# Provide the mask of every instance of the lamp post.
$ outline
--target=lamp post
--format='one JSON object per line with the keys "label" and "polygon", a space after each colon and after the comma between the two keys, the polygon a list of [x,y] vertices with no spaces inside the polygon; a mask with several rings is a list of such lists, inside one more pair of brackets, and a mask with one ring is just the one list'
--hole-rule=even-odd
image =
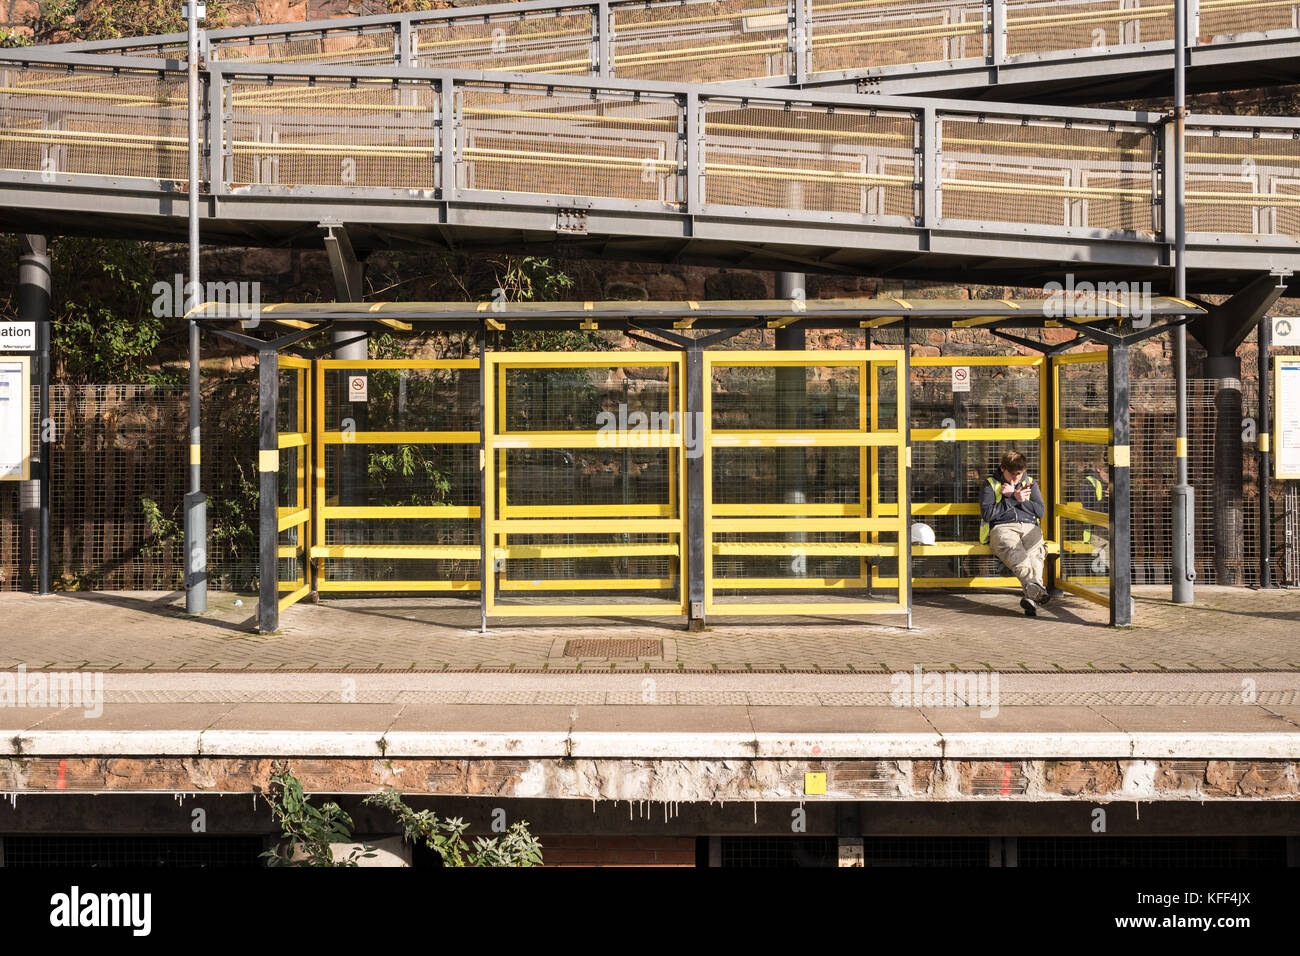
{"label": "lamp post", "polygon": [[[1195,555],[1195,529],[1194,490],[1189,483],[1187,455],[1187,331],[1183,323],[1174,330],[1174,357],[1176,388],[1176,477],[1172,503],[1172,601],[1177,604],[1194,603]],[[1175,203],[1175,297],[1186,299],[1186,169],[1185,165],[1186,95],[1185,71],[1188,40],[1187,0],[1175,0],[1174,74],[1175,142],[1174,169]]]}
{"label": "lamp post", "polygon": [[[189,321],[189,489],[184,502],[185,571],[186,613],[201,614],[206,611],[206,500],[201,491],[200,416],[200,340],[197,322],[191,314]],[[187,312],[202,304],[199,270],[199,186],[200,164],[199,69],[199,18],[206,14],[205,5],[197,0],[190,0],[183,7],[188,33],[188,231],[189,277],[186,296]]]}

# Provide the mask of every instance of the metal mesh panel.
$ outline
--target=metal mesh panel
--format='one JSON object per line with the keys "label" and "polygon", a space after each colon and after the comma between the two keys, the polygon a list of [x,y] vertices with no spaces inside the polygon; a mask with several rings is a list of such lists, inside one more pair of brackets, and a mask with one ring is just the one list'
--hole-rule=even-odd
{"label": "metal mesh panel", "polygon": [[44,172],[52,174],[80,174],[172,180],[187,184],[187,95],[184,74],[148,72],[112,73],[84,70],[73,73],[38,69],[0,69],[0,168]]}
{"label": "metal mesh panel", "polygon": [[[870,376],[864,364],[819,365],[813,356],[804,363],[770,365],[757,355],[742,365],[716,358],[709,380],[712,434],[710,528],[706,547],[711,550],[710,602],[718,614],[742,613],[769,605],[785,613],[816,613],[819,606],[835,605],[834,613],[871,613],[872,602],[892,607],[897,604],[897,523],[886,530],[863,530],[860,521],[899,515],[896,490],[871,492],[873,459],[896,474],[897,448],[833,444],[836,436],[890,429],[877,411],[875,430],[862,396],[871,390]],[[895,584],[875,591],[873,575],[894,577]]]}
{"label": "metal mesh panel", "polygon": [[918,174],[914,149],[916,120],[912,114],[808,107],[785,109],[780,104],[760,105],[714,100],[705,105],[704,127],[705,201],[712,204],[898,217],[913,221],[918,211],[914,187]]}
{"label": "metal mesh panel", "polygon": [[[405,590],[416,586],[432,590],[477,589],[480,573],[479,509],[481,494],[478,443],[480,413],[476,367],[351,367],[333,363],[323,369],[324,487],[316,490],[323,520],[323,547],[357,547],[349,553],[331,553],[323,559],[320,591]],[[365,375],[366,401],[352,401],[348,378]],[[463,433],[464,441],[434,440],[432,433]],[[339,513],[338,508],[363,510]]]}
{"label": "metal mesh panel", "polygon": [[1236,868],[1278,868],[1287,866],[1287,837],[1176,836],[1166,837],[1134,837],[1095,835],[1082,837],[1021,837],[1017,839],[1018,867],[1057,867]]}
{"label": "metal mesh panel", "polygon": [[1300,133],[1223,130],[1188,129],[1187,225],[1189,231],[1239,234],[1300,236]]}
{"label": "metal mesh panel", "polygon": [[108,51],[111,55],[139,56],[151,58],[184,60],[188,53],[188,45],[184,43],[176,44],[152,45],[136,45],[116,50]]}
{"label": "metal mesh panel", "polygon": [[1153,176],[1156,141],[1147,128],[1063,123],[991,117],[981,121],[949,116],[941,119],[942,216],[947,219],[1028,223],[1055,226],[1098,228],[1154,235]]}
{"label": "metal mesh panel", "polygon": [[314,32],[310,34],[285,34],[281,36],[212,43],[218,61],[253,61],[265,63],[320,65],[340,64],[390,66],[397,60],[394,28],[384,28],[377,31],[366,32],[358,31]]}
{"label": "metal mesh panel", "polygon": [[231,82],[231,121],[229,125],[232,184],[344,187],[383,187],[399,189],[433,189],[439,185],[436,136],[437,90],[429,83],[357,82],[256,81],[244,79]]}
{"label": "metal mesh panel", "polygon": [[1104,357],[1095,362],[1063,363],[1056,368],[1059,396],[1059,427],[1070,428],[1109,428],[1108,390],[1106,364]]}
{"label": "metal mesh panel", "polygon": [[1007,55],[1106,47],[1139,43],[1168,42],[1172,40],[1174,24],[1173,5],[1166,0],[1037,0],[1029,3],[1009,3],[1007,10]]}
{"label": "metal mesh panel", "polygon": [[681,441],[680,386],[676,365],[644,364],[626,357],[593,363],[589,353],[571,367],[544,363],[539,367],[519,366],[504,358],[494,368],[498,445],[489,459],[494,491],[493,556],[495,613],[505,615],[539,611],[580,614],[591,607],[640,609],[631,613],[681,613],[682,530],[680,448],[655,446],[658,441]]}
{"label": "metal mesh panel", "polygon": [[987,8],[981,0],[888,0],[874,4],[859,0],[814,0],[811,10],[811,71],[826,72],[862,69],[897,64],[951,61],[988,56],[989,50]]}
{"label": "metal mesh panel", "polygon": [[615,5],[611,10],[612,41],[611,48],[615,76],[627,78],[682,80],[700,83],[788,75],[794,70],[788,50],[788,14],[785,4],[774,4],[769,0],[688,0],[684,2]]}
{"label": "metal mesh panel", "polygon": [[[51,584],[57,590],[173,590],[180,587],[184,571],[181,505],[188,481],[188,402],[185,388],[137,386],[50,387],[55,437],[51,457]],[[203,459],[203,487],[209,496],[209,586],[219,589],[248,589],[256,579],[256,388],[230,384],[204,396],[201,418],[206,450]],[[0,590],[34,589],[36,582],[24,582],[17,544],[22,526],[17,510],[19,482],[0,483]],[[34,578],[35,528],[28,530]]]}
{"label": "metal mesh panel", "polygon": [[417,65],[422,68],[470,69],[579,75],[595,72],[593,37],[596,31],[591,10],[583,8],[554,12],[546,11],[529,14],[505,14],[491,17],[455,18],[424,23],[415,27]]}
{"label": "metal mesh panel", "polygon": [[464,121],[459,184],[462,188],[654,201],[670,204],[684,200],[684,188],[678,173],[685,156],[678,136],[680,107],[672,97],[581,91],[511,86],[508,91],[498,86],[470,85],[460,93]]}
{"label": "metal mesh panel", "polygon": [[259,836],[78,836],[52,836],[6,835],[3,839],[3,866],[24,868],[199,867],[258,868],[265,840]]}
{"label": "metal mesh panel", "polygon": [[1254,38],[1258,34],[1266,31],[1293,30],[1300,28],[1300,3],[1248,0],[1217,0],[1210,2],[1203,1],[1199,7],[1199,41],[1204,44]]}
{"label": "metal mesh panel", "polygon": [[[1242,432],[1242,417],[1256,418],[1258,382],[1243,380],[1239,407],[1233,390],[1221,391],[1216,380],[1188,379],[1188,473],[1195,492],[1196,539],[1195,544],[1197,581],[1207,584],[1258,584],[1259,555],[1259,480],[1256,442],[1245,442],[1240,467],[1241,492],[1215,481],[1217,430],[1229,429],[1231,442]],[[1167,584],[1171,570],[1169,543],[1171,539],[1170,496],[1175,480],[1173,425],[1175,387],[1169,381],[1141,381],[1132,385],[1134,460],[1132,498],[1135,583]],[[1281,533],[1285,502],[1285,482],[1272,481],[1274,526],[1272,538],[1275,584],[1279,580],[1287,546]],[[1236,521],[1216,536],[1216,512]]]}

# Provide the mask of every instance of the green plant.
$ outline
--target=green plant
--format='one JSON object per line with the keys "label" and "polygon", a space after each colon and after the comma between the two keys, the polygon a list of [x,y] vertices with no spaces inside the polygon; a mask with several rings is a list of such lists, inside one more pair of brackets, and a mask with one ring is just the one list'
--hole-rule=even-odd
{"label": "green plant", "polygon": [[158,557],[163,554],[166,546],[176,537],[180,530],[174,517],[175,509],[170,516],[164,515],[156,500],[146,497],[141,497],[141,507],[146,527],[147,539],[140,549],[143,556],[150,557]]}
{"label": "green plant", "polygon": [[269,787],[261,791],[280,826],[284,842],[260,855],[271,866],[356,867],[359,860],[377,855],[371,847],[355,848],[342,860],[335,860],[332,844],[352,842],[352,819],[335,801],[326,802],[319,807],[313,806],[303,790],[301,783],[292,773],[286,762],[273,763]]}
{"label": "green plant", "polygon": [[395,814],[402,826],[405,839],[411,842],[419,841],[439,854],[444,864],[450,867],[528,867],[542,865],[542,846],[530,832],[526,821],[516,821],[501,838],[476,837],[471,845],[463,837],[469,824],[458,818],[441,818],[431,811],[415,811],[404,803],[401,792],[391,789],[367,797],[363,803],[387,809]]}
{"label": "green plant", "polygon": [[[451,488],[450,480],[427,454],[422,446],[401,443],[390,450],[378,450],[369,452],[367,470],[372,497],[382,497],[387,501],[410,505],[433,505],[447,502]],[[393,491],[399,494],[389,497]]]}

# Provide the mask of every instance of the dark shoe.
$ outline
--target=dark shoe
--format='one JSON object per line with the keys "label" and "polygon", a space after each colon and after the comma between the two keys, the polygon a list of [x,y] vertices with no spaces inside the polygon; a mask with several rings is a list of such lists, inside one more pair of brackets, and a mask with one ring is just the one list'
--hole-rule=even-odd
{"label": "dark shoe", "polygon": [[1034,602],[1041,605],[1047,604],[1050,599],[1050,594],[1041,585],[1031,582],[1024,587],[1025,597]]}
{"label": "dark shoe", "polygon": [[1020,604],[1023,609],[1026,616],[1029,617],[1035,617],[1037,612],[1037,607],[1033,601],[1026,597],[1021,599]]}

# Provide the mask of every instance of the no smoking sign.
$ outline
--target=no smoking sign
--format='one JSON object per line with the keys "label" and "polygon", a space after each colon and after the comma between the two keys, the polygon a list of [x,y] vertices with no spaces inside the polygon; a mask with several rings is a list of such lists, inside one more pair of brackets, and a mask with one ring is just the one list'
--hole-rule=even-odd
{"label": "no smoking sign", "polygon": [[368,380],[366,375],[353,375],[348,377],[348,390],[349,400],[355,402],[364,402],[368,401]]}
{"label": "no smoking sign", "polygon": [[951,374],[951,383],[953,392],[970,392],[970,371],[969,367],[963,366],[953,366]]}

